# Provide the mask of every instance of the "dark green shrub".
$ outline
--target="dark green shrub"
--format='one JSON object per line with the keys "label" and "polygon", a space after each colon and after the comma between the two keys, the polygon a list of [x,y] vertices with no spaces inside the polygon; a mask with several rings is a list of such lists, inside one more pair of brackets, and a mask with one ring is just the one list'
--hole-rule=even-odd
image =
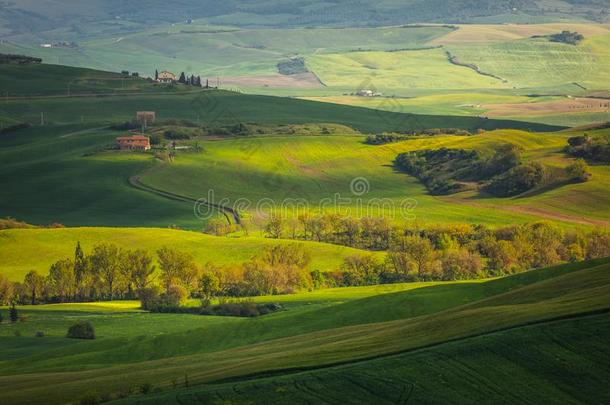
{"label": "dark green shrub", "polygon": [[70,327],[67,334],[67,338],[82,339],[95,339],[95,333],[93,325],[87,321],[80,321]]}
{"label": "dark green shrub", "polygon": [[151,383],[145,383],[140,386],[140,392],[145,395],[151,393],[153,389],[153,387]]}
{"label": "dark green shrub", "polygon": [[141,309],[150,311],[153,308],[159,305],[160,301],[160,294],[161,292],[159,286],[152,286],[148,287],[138,290],[138,297],[141,303]]}
{"label": "dark green shrub", "polygon": [[164,138],[170,140],[185,140],[190,139],[190,136],[188,132],[179,130],[180,129],[174,129],[172,130],[168,130],[164,132]]}
{"label": "dark green shrub", "polygon": [[497,196],[504,197],[517,195],[542,185],[545,179],[545,170],[543,166],[537,162],[533,162],[515,167],[507,172],[493,178],[484,188],[485,191]]}
{"label": "dark green shrub", "polygon": [[11,323],[15,323],[18,322],[19,318],[19,316],[18,312],[14,303],[13,303],[9,311],[9,316]]}
{"label": "dark green shrub", "polygon": [[101,398],[98,394],[94,393],[89,393],[80,399],[79,404],[82,405],[97,405],[102,403],[102,399]]}
{"label": "dark green shrub", "polygon": [[163,140],[163,136],[157,133],[149,136],[151,145],[159,145],[161,144]]}

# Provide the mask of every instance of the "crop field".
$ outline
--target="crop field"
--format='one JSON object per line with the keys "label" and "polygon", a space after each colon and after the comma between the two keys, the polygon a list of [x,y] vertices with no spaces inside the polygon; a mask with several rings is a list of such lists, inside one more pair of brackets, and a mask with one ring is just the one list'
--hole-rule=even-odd
{"label": "crop field", "polygon": [[[316,367],[420,348],[457,339],[474,338],[484,342],[488,339],[504,339],[514,331],[525,339],[537,339],[537,326],[519,328],[523,325],[570,317],[587,331],[589,321],[602,340],[606,316],[583,318],[586,314],[602,313],[608,310],[608,263],[602,261],[537,270],[510,277],[480,282],[426,284],[395,286],[396,292],[363,298],[355,289],[345,289],[342,301],[324,301],[323,294],[318,294],[306,303],[291,306],[285,311],[255,319],[137,313],[132,304],[60,305],[23,308],[29,318],[26,324],[0,325],[3,359],[0,381],[7,403],[18,402],[26,397],[55,402],[96,391],[100,394],[127,392],[137,384],[150,383],[161,389],[182,387],[186,378],[191,383],[210,382],[262,372],[298,367]],[[412,377],[409,357],[425,355],[425,350],[401,355],[407,357],[398,369],[392,357],[349,366],[319,371],[336,373],[337,378],[352,367],[389,364],[384,378]],[[74,318],[91,319],[98,327],[99,338],[94,341],[76,343],[62,337],[62,331]],[[593,370],[605,360],[601,347],[602,351],[592,358],[573,350],[574,361],[588,362]],[[561,330],[561,323],[541,324],[543,331]],[[436,346],[433,350],[457,350],[454,344]],[[28,337],[37,330],[47,331],[44,338]],[[154,335],[147,332],[150,323],[159,324]],[[487,349],[480,353],[479,362],[492,355]],[[539,356],[546,352],[539,346],[532,352]],[[557,386],[555,381],[546,386],[550,390]],[[214,391],[222,388],[213,386],[205,388]],[[295,295],[296,300],[302,300],[304,295]],[[470,340],[461,348],[467,351]],[[15,336],[15,330],[20,330],[21,337]],[[48,391],[50,383],[57,389]],[[492,332],[508,329],[498,335]],[[48,392],[43,399],[39,392]],[[417,395],[427,395],[425,389]],[[357,293],[350,299],[350,291]],[[517,363],[526,366],[522,359]],[[36,374],[26,374],[35,369]]]}
{"label": "crop field", "polygon": [[545,39],[532,39],[492,44],[485,46],[451,46],[447,48],[461,60],[476,64],[483,71],[492,73],[508,81],[509,86],[536,88],[550,88],[573,83],[577,83],[588,90],[599,90],[607,87],[606,77],[610,67],[610,55],[607,50],[610,43],[610,36],[586,38],[582,43],[577,46],[550,42]]}
{"label": "crop field", "polygon": [[308,58],[308,64],[311,68],[327,86],[351,89],[353,93],[360,89],[375,89],[386,93],[393,90],[403,93],[410,89],[443,89],[447,90],[488,88],[495,89],[508,87],[502,81],[491,77],[483,76],[468,68],[449,64],[444,49],[435,49],[391,52],[356,52],[335,54],[315,55]]}

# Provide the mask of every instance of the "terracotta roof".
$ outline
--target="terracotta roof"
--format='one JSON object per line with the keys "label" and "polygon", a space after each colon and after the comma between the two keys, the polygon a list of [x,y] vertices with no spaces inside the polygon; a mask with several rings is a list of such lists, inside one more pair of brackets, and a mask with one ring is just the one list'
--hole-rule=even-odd
{"label": "terracotta roof", "polygon": [[149,137],[141,135],[132,135],[134,136],[118,137],[116,139],[117,141],[128,140],[147,141],[149,141]]}

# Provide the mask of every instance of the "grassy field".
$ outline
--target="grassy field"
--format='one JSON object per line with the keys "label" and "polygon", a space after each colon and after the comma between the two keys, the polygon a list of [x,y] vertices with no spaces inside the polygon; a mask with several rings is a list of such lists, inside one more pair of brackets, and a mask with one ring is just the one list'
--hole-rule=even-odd
{"label": "grassy field", "polygon": [[[96,243],[112,242],[124,247],[141,248],[147,250],[155,257],[157,249],[166,246],[190,252],[198,263],[203,265],[209,262],[222,265],[227,264],[241,264],[261,252],[265,247],[277,244],[292,243],[288,241],[266,239],[255,236],[244,238],[215,237],[198,232],[153,228],[96,228],[26,229],[0,230],[0,255],[3,259],[0,265],[0,271],[14,281],[22,281],[24,275],[31,270],[36,270],[42,274],[46,274],[51,264],[61,259],[73,256],[76,244],[79,240],[85,251],[91,250]],[[311,269],[330,270],[337,269],[342,263],[344,257],[362,252],[346,247],[313,242],[303,242],[306,250],[312,255]]]}
{"label": "grassy field", "polygon": [[606,365],[610,362],[606,342],[610,335],[610,316],[605,314],[526,327],[445,344],[411,353],[326,369],[230,383],[208,385],[148,396],[137,396],[111,403],[122,404],[151,404],[155,403],[176,404],[238,402],[269,404],[318,402],[322,397],[327,401],[347,401],[353,403],[398,403],[406,400],[425,403],[472,402],[543,402],[551,398],[565,403],[587,402],[592,398],[609,400],[605,382],[610,376]]}
{"label": "grassy field", "polygon": [[[365,132],[448,127],[461,127],[466,129],[512,127],[550,130],[558,128],[519,122],[462,117],[429,116],[382,112],[370,109],[275,97],[243,95],[224,91],[201,91],[194,94],[156,94],[103,97],[44,98],[23,100],[9,99],[0,105],[0,116],[10,117],[10,122],[28,122],[36,126],[3,135],[0,139],[0,157],[3,163],[0,209],[5,216],[11,216],[37,224],[62,223],[69,226],[142,226],[165,227],[172,225],[199,230],[203,224],[194,217],[192,203],[168,199],[134,188],[127,179],[142,173],[144,183],[156,186],[197,198],[206,197],[209,189],[215,189],[218,197],[236,197],[235,190],[244,190],[243,197],[279,196],[276,188],[286,184],[294,188],[304,179],[302,191],[315,198],[333,196],[335,192],[345,193],[353,177],[370,176],[369,181],[381,181],[373,186],[373,195],[392,198],[419,197],[434,211],[436,200],[424,195],[422,187],[407,177],[394,173],[387,167],[395,156],[394,146],[379,148],[365,147],[358,136],[337,137],[245,138],[216,142],[199,140],[205,151],[200,154],[181,154],[175,165],[165,166],[149,154],[102,153],[122,132],[107,129],[109,124],[133,119],[136,111],[147,110],[156,111],[158,120],[174,118],[186,119],[213,127],[255,122],[268,125],[317,123],[322,125],[341,124]],[[339,147],[346,155],[335,173],[323,173],[336,157],[326,147]],[[348,156],[369,161],[373,166],[361,169],[349,165]],[[472,221],[495,222],[493,213],[484,211]],[[218,164],[225,157],[238,163],[234,169]],[[245,168],[252,171],[254,181],[248,181],[239,171]],[[454,208],[454,217],[467,216],[468,208]],[[306,153],[300,156],[289,150],[302,144]],[[201,170],[208,170],[213,161],[212,176],[201,176]],[[174,168],[179,177],[161,179],[165,172],[175,177]],[[281,153],[290,152],[267,159],[266,153]],[[420,147],[428,142],[419,141],[410,145]],[[182,178],[180,173],[201,177]],[[46,125],[40,127],[41,113]],[[193,188],[190,181],[198,182]]]}
{"label": "grassy field", "polygon": [[[320,209],[320,202],[337,194],[341,197],[349,200],[337,206],[337,211],[350,213],[357,216],[382,215],[395,220],[415,220],[431,223],[446,222],[462,222],[494,224],[508,224],[543,217],[561,222],[582,225],[594,225],[608,220],[608,212],[601,200],[610,203],[607,189],[610,176],[607,166],[592,166],[593,178],[588,183],[570,184],[531,196],[505,199],[489,199],[466,193],[450,197],[433,197],[414,179],[393,169],[392,162],[399,152],[442,147],[476,149],[488,155],[502,143],[512,143],[524,149],[526,159],[541,161],[552,166],[565,167],[571,160],[562,152],[570,133],[539,134],[499,130],[473,136],[451,136],[427,137],[380,146],[365,145],[359,136],[268,137],[203,142],[205,153],[179,155],[172,164],[157,165],[141,175],[141,181],[156,188],[195,198],[205,197],[209,190],[213,190],[216,201],[226,197],[232,202],[246,198],[252,212],[260,201],[267,198],[274,200],[276,209],[290,211],[290,200],[285,204],[286,199],[303,198],[311,210]],[[368,192],[360,196],[354,195],[350,189],[351,180],[365,177],[369,187]],[[400,207],[405,198],[416,199],[416,208],[407,217]],[[378,203],[382,199],[389,203],[385,206]],[[371,211],[366,210],[370,201]],[[229,167],[225,162],[233,162]]]}
{"label": "grassy field", "polygon": [[327,86],[351,89],[354,93],[360,89],[375,89],[381,92],[400,95],[414,89],[436,89],[445,90],[466,89],[470,90],[484,88],[495,89],[508,88],[501,80],[490,77],[483,76],[468,68],[449,64],[444,49],[437,49],[391,52],[356,52],[335,54],[315,55],[308,58],[308,64],[311,68]]}
{"label": "grassy field", "polygon": [[484,46],[451,46],[447,48],[462,61],[476,64],[481,70],[495,74],[507,80],[510,86],[530,88],[549,88],[568,84],[576,82],[589,90],[603,89],[607,87],[605,79],[610,68],[610,58],[607,52],[610,36],[590,37],[577,46],[550,42],[546,39],[531,39],[492,44]]}
{"label": "grassy field", "polygon": [[[500,279],[478,282],[396,285],[395,291],[363,298],[359,288],[343,290],[343,300],[337,300],[337,290],[330,290],[330,300],[325,300],[323,291],[306,300],[303,294],[294,296],[301,304],[295,304],[285,311],[253,319],[134,313],[133,304],[61,305],[22,308],[29,318],[25,324],[0,325],[3,359],[0,383],[8,404],[27,398],[54,403],[81,397],[93,387],[101,394],[115,392],[149,382],[160,388],[172,388],[172,379],[180,384],[186,373],[191,384],[216,381],[256,373],[289,368],[313,367],[420,348],[457,339],[462,339],[560,317],[572,317],[608,309],[608,260],[551,268]],[[62,337],[64,328],[76,319],[91,319],[98,327],[99,339],[89,342],[73,342]],[[37,330],[46,331],[46,338],[29,337]],[[159,323],[156,334],[151,336],[147,325]],[[398,378],[402,372],[388,369],[388,374]],[[14,330],[21,330],[21,337],[14,336]],[[606,367],[602,357],[597,367]],[[533,339],[539,335],[523,331]],[[542,370],[533,372],[539,377]]]}
{"label": "grassy field", "polygon": [[[119,132],[87,124],[28,128],[2,137],[0,155],[3,160],[1,203],[2,213],[36,224],[62,223],[71,226],[141,226],[164,227],[171,225],[200,230],[204,224],[194,216],[193,203],[169,199],[135,188],[127,182],[130,177],[138,175],[142,184],[195,199],[208,198],[211,191],[216,202],[226,198],[232,203],[243,197],[251,203],[245,210],[253,212],[259,202],[270,197],[279,209],[287,198],[304,199],[311,210],[317,209],[326,198],[334,199],[335,194],[352,200],[342,209],[350,209],[355,216],[386,215],[398,221],[416,219],[423,222],[466,222],[496,225],[536,220],[542,214],[511,206],[533,206],[548,212],[546,217],[568,224],[591,225],[608,219],[608,213],[600,202],[607,200],[607,166],[595,166],[591,169],[594,175],[589,183],[568,185],[527,198],[489,200],[473,199],[468,195],[458,201],[429,196],[419,181],[392,169],[392,161],[399,152],[426,148],[459,147],[478,149],[488,154],[497,146],[507,141],[523,147],[530,158],[541,158],[555,166],[566,166],[570,161],[561,151],[570,133],[540,134],[503,130],[470,137],[447,136],[422,138],[383,146],[364,145],[360,135],[330,136],[283,136],[232,138],[221,140],[199,139],[202,153],[180,152],[173,163],[164,163],[147,154],[98,152],[112,143]],[[349,190],[352,179],[364,177],[369,186],[368,193],[358,197]],[[400,210],[405,200],[411,208],[416,203],[415,211]],[[375,201],[369,212],[364,204]],[[504,212],[496,208],[497,204],[508,207]],[[581,207],[587,207],[587,213],[580,212]],[[296,203],[288,200],[284,207]]]}
{"label": "grassy field", "polygon": [[30,99],[10,99],[0,101],[0,115],[36,125],[40,124],[43,112],[46,124],[105,124],[133,119],[136,111],[156,111],[158,120],[174,118],[190,120],[203,125],[213,126],[234,125],[240,123],[283,124],[328,123],[346,125],[363,132],[372,132],[406,130],[418,130],[428,128],[461,128],[473,130],[480,129],[510,128],[548,131],[562,127],[516,121],[500,120],[488,120],[475,117],[461,117],[434,115],[420,115],[406,114],[287,98],[242,94],[226,91],[202,90],[194,93],[180,94],[154,94],[96,97],[73,97]]}

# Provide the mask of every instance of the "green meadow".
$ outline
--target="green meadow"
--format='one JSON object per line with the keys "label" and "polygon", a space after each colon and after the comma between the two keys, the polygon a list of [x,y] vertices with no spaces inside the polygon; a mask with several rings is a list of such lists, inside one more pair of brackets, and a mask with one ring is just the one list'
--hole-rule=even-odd
{"label": "green meadow", "polygon": [[[608,260],[593,262],[538,270],[500,279],[472,282],[395,285],[394,291],[363,297],[358,288],[341,290],[342,299],[331,289],[326,301],[323,292],[307,297],[307,293],[292,296],[296,302],[284,311],[254,319],[137,313],[132,304],[72,304],[21,308],[28,317],[26,324],[0,325],[3,343],[0,382],[6,403],[17,403],[26,398],[34,402],[60,402],[82,397],[91,392],[116,395],[147,382],[162,390],[180,387],[186,377],[190,384],[207,383],[256,374],[320,367],[407,351],[403,356],[412,356],[411,351],[435,345],[442,350],[445,342],[472,338],[495,339],[508,333],[493,333],[503,330],[512,331],[525,338],[538,336],[534,330],[522,326],[533,324],[554,328],[546,321],[567,318],[587,326],[585,315],[608,311]],[[63,338],[64,328],[76,319],[90,319],[98,328],[98,340],[77,342]],[[575,362],[588,362],[592,371],[602,367],[604,356],[596,359],[572,351]],[[394,361],[389,357],[347,367],[373,366]],[[387,367],[387,378],[400,378],[406,371]],[[38,330],[47,332],[43,338],[30,337]],[[603,322],[592,325],[604,336]],[[223,386],[208,386],[201,389],[215,391]],[[331,368],[332,372],[344,373],[342,368]],[[506,366],[496,357],[500,367]],[[516,364],[525,367],[522,359]],[[147,397],[132,397],[137,401]]]}
{"label": "green meadow", "polygon": [[[535,220],[540,215],[564,224],[587,225],[603,224],[609,218],[605,202],[610,203],[607,194],[609,174],[606,166],[592,166],[592,181],[579,184],[568,184],[529,196],[495,199],[464,193],[448,197],[432,197],[417,180],[393,169],[393,159],[401,152],[445,147],[473,149],[490,156],[501,144],[511,143],[523,149],[525,159],[539,161],[554,167],[566,167],[571,160],[563,151],[571,132],[542,134],[508,130],[498,130],[472,136],[445,136],[425,137],[379,146],[365,145],[361,136],[265,137],[204,142],[204,153],[179,155],[172,164],[155,165],[140,176],[141,182],[152,187],[195,198],[205,198],[211,189],[216,201],[226,198],[233,203],[241,199],[249,200],[249,210],[254,211],[260,202],[268,198],[274,201],[276,209],[288,211],[302,209],[293,200],[295,195],[304,200],[312,211],[320,209],[320,202],[334,198],[335,194],[348,200],[328,208],[358,216],[381,215],[397,221],[420,221],[425,223],[462,222],[496,225]],[[367,193],[355,196],[350,189],[351,181],[357,178],[364,178],[368,184]],[[400,210],[406,198],[414,200],[415,208],[411,213]]]}
{"label": "green meadow", "polygon": [[[248,401],[254,403],[316,402],[323,398],[328,401],[394,403],[406,400],[421,402],[470,402],[496,400],[501,403],[509,392],[510,401],[543,402],[551,397],[567,402],[585,402],[592,397],[607,400],[606,382],[610,375],[599,364],[609,361],[605,343],[610,333],[610,316],[605,314],[538,325],[476,337],[385,358],[312,371],[299,372],[282,376],[213,384],[156,394],[149,397],[139,396],[111,402],[119,404],[144,404],[155,403],[180,404]],[[476,392],[470,388],[474,385],[478,386]],[[561,381],[561,386],[554,385],[557,380]],[[521,384],[526,379],[530,384]]]}

